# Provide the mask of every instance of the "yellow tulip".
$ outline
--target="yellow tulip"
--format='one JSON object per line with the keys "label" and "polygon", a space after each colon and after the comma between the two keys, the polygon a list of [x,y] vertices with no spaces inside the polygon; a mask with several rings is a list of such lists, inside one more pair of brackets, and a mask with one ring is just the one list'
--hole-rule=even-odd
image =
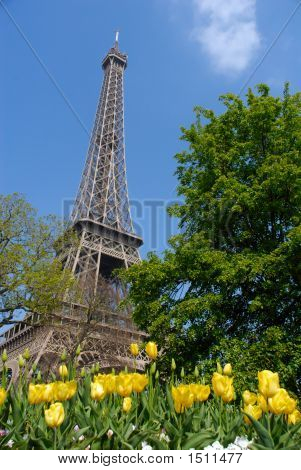
{"label": "yellow tulip", "polygon": [[66,382],[58,381],[53,384],[54,390],[54,400],[60,401],[64,401],[68,400],[72,398],[76,392],[77,388],[77,384],[76,381],[72,381]]}
{"label": "yellow tulip", "polygon": [[197,384],[189,384],[190,391],[193,393],[194,397],[194,401],[201,402],[206,401],[208,398],[210,394],[210,389],[209,385]]}
{"label": "yellow tulip", "polygon": [[47,384],[43,384],[42,395],[42,401],[45,402],[51,403],[51,402],[55,401],[55,385],[54,383],[51,383]]}
{"label": "yellow tulip", "polygon": [[56,381],[54,384],[54,400],[57,401],[63,402],[63,401],[67,400],[68,392],[68,388],[67,383],[60,381]]}
{"label": "yellow tulip", "polygon": [[28,396],[28,400],[29,404],[33,405],[43,403],[44,399],[44,388],[45,388],[44,384],[37,384],[37,385],[30,383],[29,385]]}
{"label": "yellow tulip", "polygon": [[221,396],[223,401],[226,403],[229,403],[234,400],[235,396],[235,393],[233,385],[230,385]]}
{"label": "yellow tulip", "polygon": [[267,412],[268,410],[268,405],[267,401],[263,395],[259,394],[257,396],[257,402],[258,406],[262,409],[263,412]]}
{"label": "yellow tulip", "polygon": [[156,343],[152,342],[148,342],[145,348],[145,350],[150,359],[155,360],[156,360],[158,354],[157,347]]}
{"label": "yellow tulip", "polygon": [[7,396],[7,393],[5,389],[1,387],[0,388],[0,406],[3,405],[4,402]]}
{"label": "yellow tulip", "polygon": [[67,383],[61,381],[57,381],[56,383],[55,381],[55,399],[60,401],[61,402],[66,401],[68,396],[68,387]]}
{"label": "yellow tulip", "polygon": [[255,393],[248,391],[250,390],[245,390],[242,395],[243,399],[245,405],[250,405],[248,404],[255,405],[257,401],[257,395]]}
{"label": "yellow tulip", "polygon": [[91,398],[94,400],[100,401],[104,399],[106,395],[106,391],[102,383],[96,382],[97,383],[93,382],[95,383],[91,383]]}
{"label": "yellow tulip", "polygon": [[130,351],[133,356],[137,356],[139,353],[139,349],[138,344],[134,343],[131,343],[130,346]]}
{"label": "yellow tulip", "polygon": [[214,372],[212,378],[212,384],[214,392],[216,395],[222,397],[223,401],[227,403],[228,403],[234,399],[235,395],[234,388],[232,384],[233,380],[234,379],[224,375],[222,375],[217,372]]}
{"label": "yellow tulip", "polygon": [[268,405],[269,409],[272,413],[277,415],[280,414],[292,414],[296,407],[296,400],[295,400],[289,396],[288,392],[284,389],[279,389],[273,397],[268,399]]}
{"label": "yellow tulip", "polygon": [[[244,407],[244,412],[248,414],[256,420],[260,419],[262,415],[262,409],[257,405],[253,405],[249,404]],[[246,424],[251,424],[251,422],[249,418],[245,415],[244,416],[244,420]]]}
{"label": "yellow tulip", "polygon": [[141,393],[147,385],[149,380],[147,376],[145,374],[141,374],[136,373],[132,374],[132,385],[133,391],[138,392],[136,393]]}
{"label": "yellow tulip", "polygon": [[106,394],[114,393],[116,390],[116,376],[113,374],[99,374],[95,376],[94,377],[94,383],[97,383],[103,386],[106,392]]}
{"label": "yellow tulip", "polygon": [[292,413],[288,414],[287,419],[288,420],[288,424],[292,424],[294,425],[301,421],[301,412],[299,410],[295,409]]}
{"label": "yellow tulip", "polygon": [[107,375],[105,374],[98,374],[94,376],[93,381],[96,382],[101,383],[105,383],[106,379],[107,379]]}
{"label": "yellow tulip", "polygon": [[132,392],[133,387],[132,384],[132,379],[131,374],[121,374],[117,377],[116,384],[116,390],[119,395],[123,397],[129,397]]}
{"label": "yellow tulip", "polygon": [[258,379],[259,383],[258,387],[259,391],[265,398],[269,398],[273,397],[280,388],[279,382],[279,378],[278,373],[274,373],[268,370],[264,370],[259,372],[258,373]]}
{"label": "yellow tulip", "polygon": [[230,363],[228,363],[224,366],[223,370],[223,374],[229,376],[233,375],[232,374],[232,367]]}
{"label": "yellow tulip", "polygon": [[194,399],[194,395],[191,391],[189,385],[186,385],[182,384],[177,387],[172,386],[172,395],[174,403],[175,411],[178,413],[182,413],[186,410],[185,409],[189,408],[193,405]]}
{"label": "yellow tulip", "polygon": [[123,400],[123,411],[127,413],[129,412],[132,406],[132,399],[129,397],[125,397]]}
{"label": "yellow tulip", "polygon": [[64,378],[68,376],[68,370],[65,364],[64,364],[60,366],[59,369],[59,373],[60,377]]}
{"label": "yellow tulip", "polygon": [[219,372],[214,372],[212,378],[212,384],[214,392],[217,396],[221,396],[225,391],[232,383],[232,379],[228,377],[218,373]]}
{"label": "yellow tulip", "polygon": [[49,409],[45,410],[45,420],[47,425],[51,428],[56,428],[60,426],[63,422],[65,417],[64,408],[62,404],[62,403],[57,402],[57,403],[52,404]]}
{"label": "yellow tulip", "polygon": [[66,400],[70,400],[75,394],[77,390],[77,383],[75,380],[71,381],[65,382],[66,386],[67,384],[67,395]]}
{"label": "yellow tulip", "polygon": [[116,376],[113,374],[108,374],[106,377],[105,382],[105,386],[107,393],[114,393],[116,390]]}

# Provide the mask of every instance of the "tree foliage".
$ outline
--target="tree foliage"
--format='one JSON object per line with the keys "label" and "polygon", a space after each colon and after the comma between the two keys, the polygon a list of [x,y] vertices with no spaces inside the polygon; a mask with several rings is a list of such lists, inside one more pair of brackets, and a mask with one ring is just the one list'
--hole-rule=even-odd
{"label": "tree foliage", "polygon": [[277,361],[287,365],[286,384],[296,372],[300,383],[301,377],[300,354],[298,359],[284,344],[300,348],[301,336],[301,98],[301,93],[291,95],[287,84],[282,98],[271,96],[267,85],[258,85],[256,93],[250,89],[245,100],[230,93],[220,98],[226,110],[220,115],[200,107],[196,107],[196,122],[188,129],[182,128],[182,138],[190,147],[176,156],[177,162],[178,193],[184,202],[171,208],[170,213],[179,218],[181,233],[170,240],[170,248],[160,257],[153,253],[139,265],[133,266],[123,276],[130,284],[130,299],[134,305],[134,318],[139,327],[149,332],[164,350],[162,362],[168,364],[172,356],[176,357],[179,366],[192,364],[196,360],[205,364],[210,369],[217,356],[228,361],[236,361],[237,373],[251,362],[253,378],[257,368],[276,368]]}
{"label": "tree foliage", "polygon": [[43,219],[38,217],[35,210],[18,193],[6,196],[0,195],[0,326],[16,322],[16,313],[25,312],[36,312],[42,315],[52,313],[61,303],[64,293],[73,286],[74,282],[72,275],[68,270],[63,270],[62,263],[57,255],[67,243],[74,242],[75,238],[73,234],[66,231],[65,227],[53,217]]}

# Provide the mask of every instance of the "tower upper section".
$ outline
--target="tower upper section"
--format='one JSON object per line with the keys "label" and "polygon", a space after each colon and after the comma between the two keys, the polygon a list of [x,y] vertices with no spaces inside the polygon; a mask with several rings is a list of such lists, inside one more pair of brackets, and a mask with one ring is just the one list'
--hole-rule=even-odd
{"label": "tower upper section", "polygon": [[119,232],[133,233],[133,229],[130,212],[127,186],[125,156],[124,129],[124,87],[123,83],[124,71],[127,65],[127,56],[119,51],[117,34],[115,44],[109,51],[101,64],[104,71],[104,77],[86,161],[72,216],[73,223],[83,220],[96,223]]}
{"label": "tower upper section", "polygon": [[118,42],[115,42],[115,43],[114,47],[110,49],[108,53],[105,57],[102,62],[102,66],[105,71],[107,67],[113,65],[123,67],[123,69],[125,69],[127,65],[127,55],[120,52],[118,48]]}

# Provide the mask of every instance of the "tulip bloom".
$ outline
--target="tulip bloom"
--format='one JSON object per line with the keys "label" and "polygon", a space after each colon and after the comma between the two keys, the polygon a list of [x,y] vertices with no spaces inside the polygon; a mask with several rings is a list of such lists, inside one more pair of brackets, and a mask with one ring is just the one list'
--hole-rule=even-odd
{"label": "tulip bloom", "polygon": [[28,396],[28,401],[30,405],[33,405],[43,403],[44,399],[44,395],[45,385],[43,384],[34,384],[30,383],[29,385]]}
{"label": "tulip bloom", "polygon": [[299,410],[295,409],[292,413],[288,414],[287,418],[288,424],[292,424],[294,425],[301,421],[301,412]]}
{"label": "tulip bloom", "polygon": [[116,392],[116,383],[117,377],[112,373],[108,374],[98,374],[98,375],[94,377],[94,382],[102,384],[105,389],[107,394],[113,393]]}
{"label": "tulip bloom", "polygon": [[223,401],[226,403],[229,403],[234,400],[235,396],[235,393],[233,385],[230,385],[221,396]]}
{"label": "tulip bloom", "polygon": [[97,382],[95,383],[91,383],[91,398],[94,400],[100,401],[104,399],[106,395],[106,392],[104,387],[103,384]]}
{"label": "tulip bloom", "polygon": [[280,388],[279,382],[279,378],[278,373],[274,373],[268,370],[264,370],[260,372],[258,372],[258,379],[259,383],[258,387],[259,391],[265,398],[269,398],[273,397]]}
{"label": "tulip bloom", "polygon": [[232,374],[232,367],[230,363],[228,363],[224,366],[223,370],[223,374],[229,376],[233,375]]}
{"label": "tulip bloom", "polygon": [[106,381],[107,377],[107,375],[105,374],[101,374],[101,373],[99,374],[94,376],[94,377],[93,381],[95,382],[104,383]]}
{"label": "tulip bloom", "polygon": [[60,401],[64,401],[68,400],[72,398],[76,392],[77,388],[77,384],[75,381],[71,381],[67,382],[58,381],[54,383],[54,399]]}
{"label": "tulip bloom", "polygon": [[186,385],[182,384],[177,387],[172,386],[172,395],[174,403],[175,411],[178,413],[182,413],[186,410],[185,409],[189,408],[193,405],[194,401],[194,395],[191,391],[189,385]]}
{"label": "tulip bloom", "polygon": [[129,397],[125,397],[123,400],[123,411],[127,413],[129,412],[132,406],[132,399]]}
{"label": "tulip bloom", "polygon": [[295,400],[289,396],[288,392],[284,389],[279,389],[275,395],[271,398],[268,399],[268,405],[269,409],[272,413],[277,415],[280,414],[292,414],[296,407],[296,400]]}
{"label": "tulip bloom", "polygon": [[65,364],[64,364],[60,366],[59,369],[59,373],[60,377],[64,378],[68,376],[68,370]]}
{"label": "tulip bloom", "polygon": [[227,403],[231,402],[234,398],[235,394],[233,385],[232,384],[233,380],[234,379],[227,376],[219,374],[218,372],[214,372],[213,376],[212,377],[212,384],[214,392],[216,395],[222,397],[223,401]]}
{"label": "tulip bloom", "polygon": [[147,376],[145,374],[141,374],[136,373],[132,374],[132,385],[133,391],[138,392],[136,393],[141,393],[147,385],[149,380]]}
{"label": "tulip bloom", "polygon": [[258,394],[257,397],[257,402],[258,406],[262,409],[263,412],[267,412],[268,410],[268,404],[264,396],[260,394]]}
{"label": "tulip bloom", "polygon": [[139,353],[139,349],[138,344],[134,343],[131,343],[130,346],[130,351],[132,355],[136,357]]}
{"label": "tulip bloom", "polygon": [[145,350],[150,359],[155,360],[156,360],[158,354],[157,347],[156,343],[152,342],[148,342],[145,348]]}
{"label": "tulip bloom", "polygon": [[245,390],[242,395],[243,399],[245,405],[250,405],[248,404],[255,405],[257,401],[257,395],[255,393],[248,391],[250,390]]}
{"label": "tulip bloom", "polygon": [[189,384],[190,391],[193,393],[194,397],[194,401],[198,402],[202,402],[207,400],[210,394],[210,389],[209,385],[197,384]]}
{"label": "tulip bloom", "polygon": [[108,374],[106,377],[105,382],[105,386],[107,393],[114,393],[116,390],[116,376],[113,374]]}
{"label": "tulip bloom", "polygon": [[132,384],[132,379],[131,374],[121,374],[117,377],[116,384],[116,390],[119,395],[123,397],[129,397],[132,392],[133,387]]}
{"label": "tulip bloom", "polygon": [[[260,419],[262,415],[262,409],[257,405],[253,405],[249,404],[244,407],[244,412],[251,416],[252,417],[256,420]],[[244,416],[244,420],[246,424],[251,424],[251,422],[249,418],[245,415]]]}
{"label": "tulip bloom", "polygon": [[0,388],[0,406],[3,405],[4,402],[7,396],[7,393],[5,389],[1,387]]}
{"label": "tulip bloom", "polygon": [[63,422],[65,417],[64,408],[62,404],[62,403],[57,402],[57,403],[52,404],[49,409],[45,410],[45,420],[47,425],[51,428],[56,428],[60,426]]}
{"label": "tulip bloom", "polygon": [[75,380],[71,380],[73,381],[66,382],[68,387],[68,395],[67,400],[71,399],[75,394],[77,391],[77,382]]}
{"label": "tulip bloom", "polygon": [[54,383],[51,383],[47,384],[43,384],[42,395],[42,401],[48,403],[55,401],[55,385]]}

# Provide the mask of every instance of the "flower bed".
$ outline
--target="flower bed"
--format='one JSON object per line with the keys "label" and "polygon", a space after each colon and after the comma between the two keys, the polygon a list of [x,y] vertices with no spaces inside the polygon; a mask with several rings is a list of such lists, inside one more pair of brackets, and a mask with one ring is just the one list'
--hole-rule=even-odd
{"label": "flower bed", "polygon": [[[101,374],[97,365],[90,370],[84,370],[77,376],[76,363],[61,364],[58,372],[60,379],[45,384],[37,370],[28,384],[27,360],[21,357],[22,372],[17,383],[6,390],[5,366],[0,391],[0,448],[27,449],[217,449],[237,450],[242,449],[301,449],[301,414],[297,407],[297,400],[280,386],[278,374],[266,370],[258,372],[258,391],[244,391],[240,397],[235,391],[235,375],[230,364],[214,373],[210,384],[205,384],[197,373],[194,383],[185,383],[185,376],[180,381],[171,374],[169,381],[161,381],[154,361],[145,374],[125,371],[119,373]],[[152,360],[157,358],[157,350],[153,342],[145,348]],[[131,346],[133,356],[138,355],[138,347]]]}

